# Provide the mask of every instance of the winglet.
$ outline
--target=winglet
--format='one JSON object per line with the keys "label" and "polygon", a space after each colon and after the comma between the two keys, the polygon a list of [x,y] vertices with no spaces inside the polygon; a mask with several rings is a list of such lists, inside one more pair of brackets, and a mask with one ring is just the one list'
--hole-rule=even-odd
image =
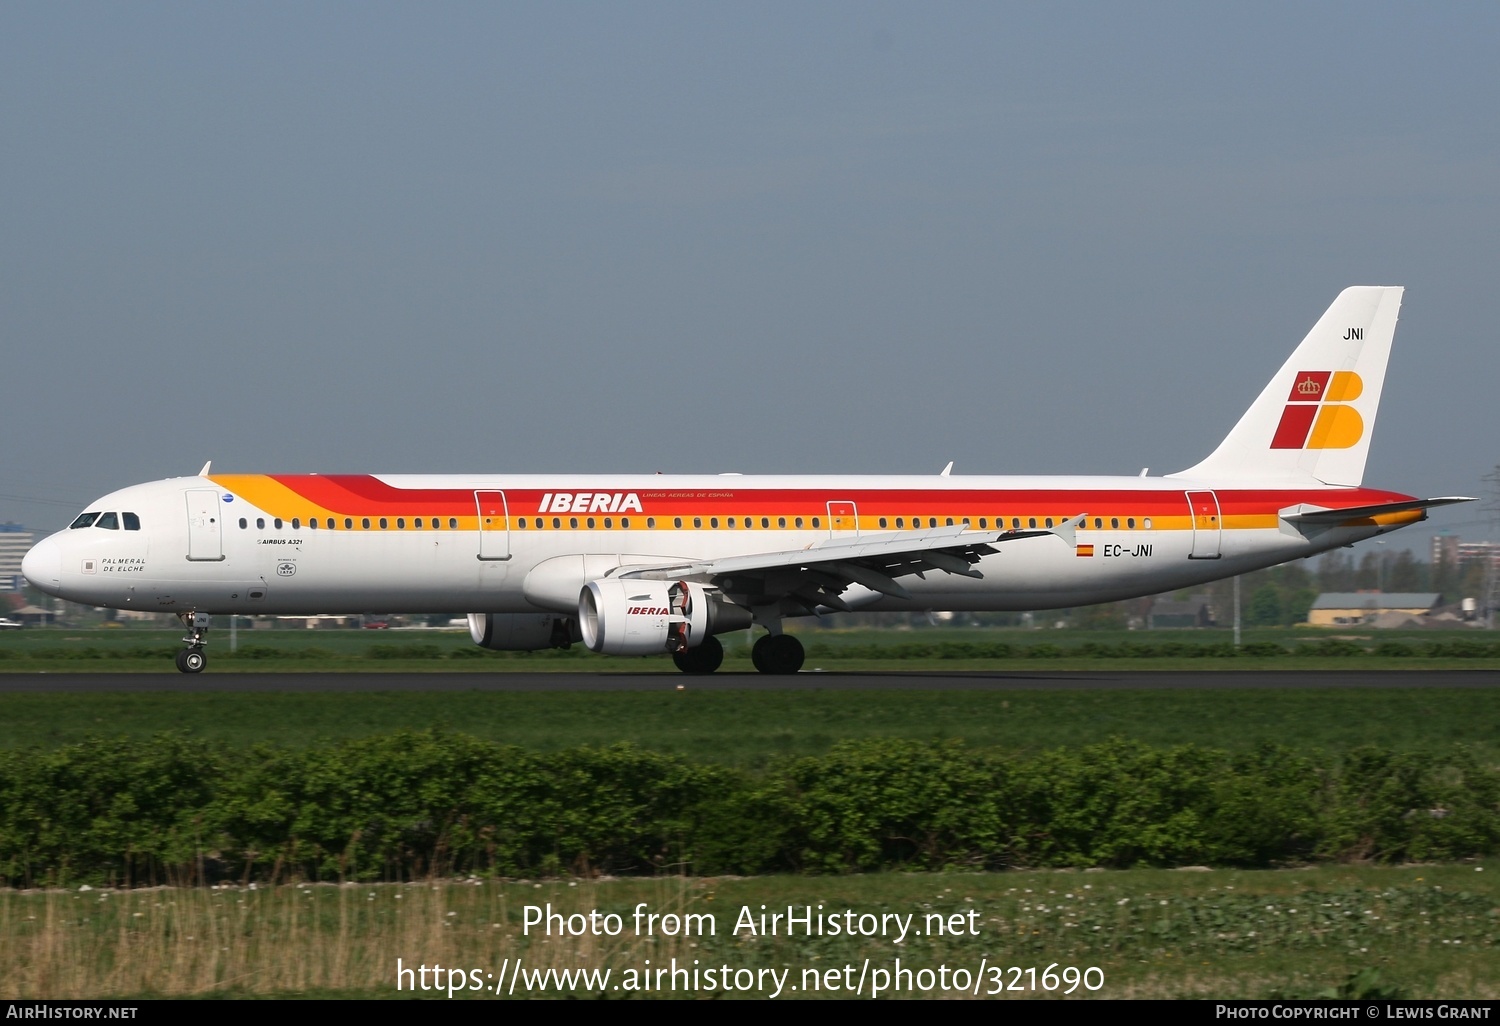
{"label": "winglet", "polygon": [[199,472],[197,476],[202,477],[207,477],[210,473],[212,461],[210,460],[205,463],[203,467]]}
{"label": "winglet", "polygon": [[943,470],[940,472],[940,476],[945,477],[950,476],[954,465],[954,461],[949,461]]}
{"label": "winglet", "polygon": [[1063,521],[1049,532],[1058,537],[1071,547],[1077,548],[1076,530],[1086,521],[1086,513]]}

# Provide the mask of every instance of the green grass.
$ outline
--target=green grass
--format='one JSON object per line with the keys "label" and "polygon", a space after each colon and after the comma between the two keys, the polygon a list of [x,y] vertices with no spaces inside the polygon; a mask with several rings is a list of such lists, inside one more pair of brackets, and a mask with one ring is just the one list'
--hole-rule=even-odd
{"label": "green grass", "polygon": [[[1500,650],[1488,631],[1354,632],[1288,629],[1245,630],[1242,640],[1247,649],[1234,655],[1231,632],[1224,630],[1116,631],[926,628],[915,630],[825,630],[797,624],[809,654],[805,668],[853,672],[946,670],[975,672],[1051,670],[1500,669]],[[577,645],[566,651],[491,652],[475,647],[463,631],[261,630],[241,630],[233,652],[226,629],[210,632],[208,650],[211,672],[517,672],[676,672],[667,657],[632,659],[598,656]],[[0,632],[0,672],[172,672],[172,657],[181,647],[180,630],[152,626],[115,629],[50,629]],[[726,672],[751,672],[748,631],[723,636]],[[1014,656],[975,658],[973,646],[1009,645]],[[1186,645],[1187,655],[1139,655],[1144,646]],[[1432,644],[1467,646],[1466,653],[1433,656],[1425,649]],[[1377,655],[1376,648],[1405,645],[1405,656]],[[1138,654],[1127,656],[1100,654],[1131,645]],[[1245,654],[1268,644],[1285,649],[1271,654]]]}
{"label": "green grass", "polygon": [[[966,971],[985,997],[1045,997],[1042,973],[1052,965],[1063,988],[1066,968],[1090,969],[1091,991],[1078,986],[1071,998],[1254,998],[1332,995],[1342,987],[1350,997],[1495,999],[1500,991],[1493,969],[1500,940],[1500,886],[1483,863],[1461,866],[1339,867],[1286,871],[1158,871],[887,874],[862,876],[488,882],[29,893],[0,892],[0,961],[14,968],[0,979],[0,995],[7,998],[207,995],[449,998],[446,989],[396,990],[396,966],[444,965],[443,983],[473,981],[445,970],[478,970],[486,987],[517,957],[528,970],[609,969],[603,997],[631,997],[627,973],[676,965],[784,973],[782,997],[845,996],[869,959],[870,981],[893,982],[897,958],[920,991],[881,996],[957,997],[934,987],[939,966]],[[744,914],[787,910],[910,916],[908,936],[775,936],[735,929]],[[594,911],[620,916],[617,936],[524,930],[525,908],[549,906],[563,916]],[[673,936],[661,928],[637,933],[633,912],[644,901],[646,913],[712,915],[715,931]],[[724,997],[723,988],[701,986],[696,992],[651,992],[651,996]],[[964,927],[958,934],[926,932],[932,915]],[[762,976],[739,995],[769,997],[772,979]],[[524,985],[513,996],[563,996],[556,984],[528,995]],[[995,966],[1001,982],[1021,989],[994,995]],[[495,997],[460,989],[453,997]]]}
{"label": "green grass", "polygon": [[1174,691],[1162,690],[978,692],[885,691],[867,692],[817,690],[813,679],[806,690],[761,692],[698,689],[620,692],[132,693],[0,693],[0,747],[59,746],[97,735],[147,737],[166,729],[242,747],[264,740],[294,747],[409,729],[444,728],[541,751],[628,741],[650,750],[683,755],[692,760],[755,768],[777,757],[825,753],[836,741],[855,738],[964,739],[968,744],[1024,751],[1081,746],[1119,735],[1154,745],[1192,744],[1246,752],[1265,739],[1299,750],[1341,752],[1366,743],[1398,750],[1429,751],[1459,743],[1471,746],[1483,761],[1500,761],[1500,703],[1491,691],[1476,689],[1345,689]]}

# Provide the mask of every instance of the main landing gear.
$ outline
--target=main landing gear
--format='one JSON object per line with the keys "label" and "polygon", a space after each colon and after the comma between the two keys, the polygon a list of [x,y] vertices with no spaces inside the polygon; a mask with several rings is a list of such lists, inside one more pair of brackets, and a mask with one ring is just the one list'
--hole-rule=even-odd
{"label": "main landing gear", "polygon": [[[784,634],[764,635],[756,641],[751,650],[752,663],[761,674],[786,675],[798,673],[804,663],[805,655],[803,647],[796,637]],[[719,669],[724,657],[724,650],[717,637],[710,635],[697,647],[674,652],[672,658],[678,670],[691,675],[708,675]]]}
{"label": "main landing gear", "polygon": [[723,647],[717,637],[709,635],[695,648],[683,649],[673,653],[673,661],[677,668],[684,673],[696,675],[710,674],[716,671],[722,663],[724,654]]}
{"label": "main landing gear", "polygon": [[206,665],[204,649],[206,642],[205,635],[209,627],[210,618],[207,614],[182,612],[177,615],[189,632],[182,640],[188,647],[175,655],[175,665],[180,672],[194,674],[202,672]]}
{"label": "main landing gear", "polygon": [[752,662],[756,669],[763,674],[784,675],[797,673],[804,663],[805,655],[802,645],[794,636],[783,634],[769,634],[757,640],[752,647],[751,656]]}

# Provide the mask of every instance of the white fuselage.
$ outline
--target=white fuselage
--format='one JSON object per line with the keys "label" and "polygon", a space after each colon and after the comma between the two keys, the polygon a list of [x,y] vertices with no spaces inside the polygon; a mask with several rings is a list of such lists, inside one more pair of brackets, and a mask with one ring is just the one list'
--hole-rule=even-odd
{"label": "white fuselage", "polygon": [[[60,531],[36,545],[23,570],[34,585],[57,597],[100,606],[173,613],[573,612],[582,587],[620,567],[804,549],[835,537],[880,537],[966,521],[975,532],[1048,527],[1084,513],[1073,542],[1053,534],[1002,543],[975,565],[979,578],[936,572],[902,578],[908,599],[854,587],[845,594],[852,607],[875,610],[1020,610],[1069,607],[1173,590],[1340,547],[1422,519],[1420,511],[1366,518],[1312,532],[1296,530],[1277,514],[1302,502],[1338,509],[1407,498],[1375,489],[1236,482],[1227,487],[1175,478],[1040,477],[446,476],[352,477],[217,475],[154,482],[121,489],[88,506],[91,512],[116,515],[114,528],[91,525]],[[140,525],[126,530],[126,512]]]}

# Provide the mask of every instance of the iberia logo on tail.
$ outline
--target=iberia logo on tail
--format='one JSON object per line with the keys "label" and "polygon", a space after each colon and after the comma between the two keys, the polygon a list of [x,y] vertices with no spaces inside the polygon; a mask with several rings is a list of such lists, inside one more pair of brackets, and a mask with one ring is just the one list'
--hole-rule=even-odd
{"label": "iberia logo on tail", "polygon": [[1359,375],[1352,371],[1303,371],[1296,375],[1289,397],[1271,443],[1271,449],[1341,449],[1353,447],[1363,437],[1364,425],[1359,413],[1350,403],[1359,398],[1364,386]]}

